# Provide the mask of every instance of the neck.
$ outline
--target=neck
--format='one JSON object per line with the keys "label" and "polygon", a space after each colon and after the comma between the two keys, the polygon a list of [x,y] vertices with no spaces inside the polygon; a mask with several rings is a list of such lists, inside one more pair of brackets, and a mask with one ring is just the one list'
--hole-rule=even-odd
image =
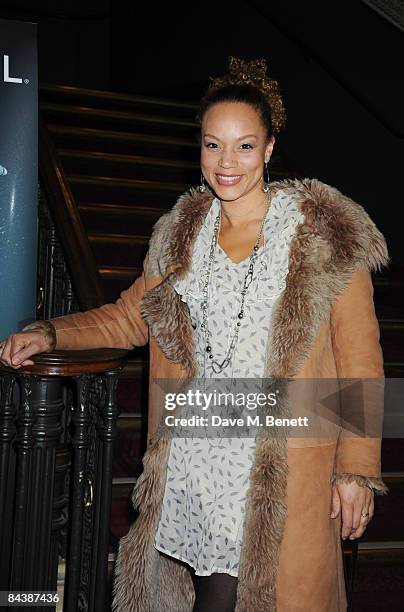
{"label": "neck", "polygon": [[230,202],[226,201],[221,201],[221,206],[222,218],[227,225],[235,227],[243,225],[247,222],[262,218],[266,211],[268,204],[269,193],[258,192],[253,195],[249,195],[248,199],[241,198],[238,200]]}

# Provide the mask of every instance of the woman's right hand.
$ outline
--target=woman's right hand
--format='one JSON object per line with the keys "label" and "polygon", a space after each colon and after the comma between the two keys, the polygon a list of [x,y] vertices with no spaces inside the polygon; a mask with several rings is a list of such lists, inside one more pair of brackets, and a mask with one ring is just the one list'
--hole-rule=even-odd
{"label": "woman's right hand", "polygon": [[24,331],[10,334],[6,339],[0,342],[0,362],[9,367],[17,369],[23,366],[32,365],[35,363],[28,358],[35,354],[49,351],[51,348],[48,336],[42,330],[33,330],[31,331]]}

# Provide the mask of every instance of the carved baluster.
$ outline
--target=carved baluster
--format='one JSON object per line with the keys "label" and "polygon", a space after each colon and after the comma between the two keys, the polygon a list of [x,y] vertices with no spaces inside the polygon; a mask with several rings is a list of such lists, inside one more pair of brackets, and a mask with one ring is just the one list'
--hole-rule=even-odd
{"label": "carved baluster", "polygon": [[88,449],[90,443],[89,430],[90,419],[89,404],[89,395],[91,379],[91,375],[83,374],[76,377],[77,393],[77,400],[76,405],[72,407],[71,421],[73,426],[73,431],[71,437],[71,442],[73,449],[73,471],[71,479],[72,493],[72,500],[70,520],[70,530],[64,594],[64,612],[78,612],[79,608],[79,595],[81,578],[83,523],[84,514],[83,510],[85,487],[85,478]]}
{"label": "carved baluster", "polygon": [[92,578],[94,573],[93,560],[93,549],[97,544],[97,539],[95,522],[95,513],[97,506],[96,497],[98,493],[97,470],[102,468],[99,464],[99,443],[96,428],[99,407],[104,401],[103,377],[99,375],[92,377],[88,402],[88,411],[90,419],[88,430],[89,443],[87,453],[87,459],[84,477],[85,483],[83,517],[82,564],[78,608],[80,612],[90,610],[91,603],[94,599],[94,589],[98,589],[101,585],[93,583]]}
{"label": "carved baluster", "polygon": [[12,577],[12,589],[57,590],[57,560],[50,552],[56,548],[59,532],[52,532],[52,518],[56,461],[56,450],[61,436],[63,403],[62,398],[62,377],[52,377],[34,376],[19,374],[21,393],[21,405],[17,417],[17,435],[15,440],[17,456],[15,526]]}
{"label": "carved baluster", "polygon": [[15,384],[15,376],[11,374],[3,374],[0,378],[0,540],[1,544],[0,549],[0,590],[7,590],[10,567],[11,544],[13,511],[14,488],[15,484],[15,455],[12,446],[12,442],[15,436],[16,432],[14,421],[17,411],[16,403],[13,400],[13,392]]}
{"label": "carved baluster", "polygon": [[95,612],[102,609],[105,605],[108,574],[108,559],[110,532],[110,524],[112,489],[112,474],[114,443],[117,436],[116,424],[119,413],[116,401],[116,392],[119,375],[121,368],[105,373],[103,377],[106,391],[105,398],[100,407],[97,428],[97,432],[99,443],[99,459],[97,463],[98,468],[96,494],[96,511],[94,532],[96,536],[93,551],[93,579],[96,586],[91,608],[91,612]]}
{"label": "carved baluster", "polygon": [[20,380],[21,384],[21,400],[17,415],[16,423],[18,432],[15,439],[15,446],[17,455],[15,521],[13,549],[13,563],[11,583],[11,590],[15,590],[29,588],[25,583],[24,578],[24,565],[25,541],[28,530],[29,515],[28,512],[28,504],[30,492],[29,488],[31,467],[32,450],[33,446],[32,429],[34,421],[34,416],[30,402],[31,386],[29,377],[22,376]]}

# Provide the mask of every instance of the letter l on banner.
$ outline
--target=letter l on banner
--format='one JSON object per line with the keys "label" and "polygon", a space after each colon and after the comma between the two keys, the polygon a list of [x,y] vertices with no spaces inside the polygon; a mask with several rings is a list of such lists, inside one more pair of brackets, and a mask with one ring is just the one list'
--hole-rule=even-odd
{"label": "letter l on banner", "polygon": [[25,325],[36,318],[37,282],[38,180],[37,57],[37,24],[7,20],[0,20],[0,340],[5,339],[10,333],[18,331]]}

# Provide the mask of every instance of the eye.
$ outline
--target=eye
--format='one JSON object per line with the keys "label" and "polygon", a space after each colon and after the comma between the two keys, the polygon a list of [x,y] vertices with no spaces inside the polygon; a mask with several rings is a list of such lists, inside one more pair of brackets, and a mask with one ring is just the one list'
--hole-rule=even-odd
{"label": "eye", "polygon": [[245,150],[248,150],[253,148],[254,147],[250,144],[248,143],[244,143],[240,146]]}
{"label": "eye", "polygon": [[219,146],[215,143],[211,142],[207,142],[206,144],[205,142],[205,145],[207,148],[214,149],[218,147]]}

